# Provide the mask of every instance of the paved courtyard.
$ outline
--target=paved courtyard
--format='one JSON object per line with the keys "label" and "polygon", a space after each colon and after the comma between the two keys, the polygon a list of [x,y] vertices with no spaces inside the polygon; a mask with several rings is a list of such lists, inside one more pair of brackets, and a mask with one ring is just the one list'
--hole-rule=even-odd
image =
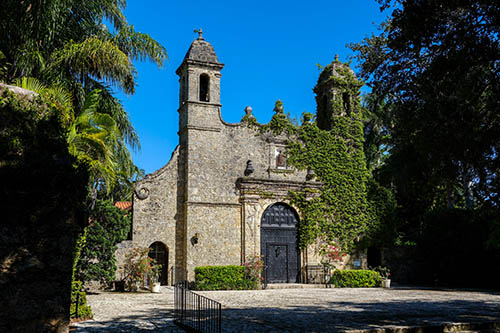
{"label": "paved courtyard", "polygon": [[[222,303],[223,324],[223,332],[323,332],[375,330],[383,328],[431,326],[458,323],[500,322],[500,293],[471,291],[445,291],[415,288],[371,289],[285,289],[250,291],[213,291],[200,293]],[[123,293],[105,292],[87,296],[94,313],[94,319],[76,324],[78,332],[132,332],[137,331],[164,332],[182,332],[173,323],[173,288],[163,287],[161,294],[153,294],[145,292],[135,293]]]}

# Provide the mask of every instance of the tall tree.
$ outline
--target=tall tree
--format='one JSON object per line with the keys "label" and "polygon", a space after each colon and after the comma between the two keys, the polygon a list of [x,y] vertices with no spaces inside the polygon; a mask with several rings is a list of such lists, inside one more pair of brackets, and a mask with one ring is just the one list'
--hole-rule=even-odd
{"label": "tall tree", "polygon": [[394,6],[390,20],[382,26],[382,34],[368,38],[360,43],[351,45],[361,63],[361,75],[372,87],[378,96],[384,96],[394,112],[392,138],[393,147],[390,162],[392,168],[398,171],[391,181],[398,184],[398,195],[403,195],[409,204],[419,204],[418,210],[424,211],[440,205],[462,205],[468,207],[484,205],[499,207],[498,184],[500,136],[500,105],[498,98],[500,87],[500,3],[492,0],[464,0],[446,1],[442,0],[398,1],[379,0],[383,8]]}
{"label": "tall tree", "polygon": [[[109,115],[116,124],[118,131],[117,149],[113,151],[115,166],[113,177],[109,177],[109,170],[102,169],[102,173],[95,175],[91,182],[95,186],[103,179],[128,179],[139,170],[133,166],[126,144],[133,149],[139,149],[139,140],[126,112],[119,101],[112,95],[112,87],[117,88],[128,94],[134,93],[136,82],[136,72],[132,60],[151,60],[161,67],[167,56],[165,48],[146,34],[135,31],[134,27],[129,25],[123,14],[127,2],[123,0],[92,0],[88,1],[68,0],[22,0],[5,0],[0,9],[0,75],[0,79],[10,82],[17,78],[29,76],[36,78],[47,86],[61,85],[71,92],[73,99],[73,116],[76,120],[84,111],[85,97],[90,92],[99,88],[101,97],[95,113]],[[103,23],[109,21],[110,29]],[[116,183],[106,184],[113,187]]]}
{"label": "tall tree", "polygon": [[125,212],[114,206],[112,202],[97,199],[95,207],[91,214],[91,225],[87,227],[86,234],[86,244],[82,249],[80,258],[77,264],[76,275],[79,281],[98,281],[105,284],[109,284],[115,279],[116,265],[116,261],[114,254],[117,248],[116,244],[126,239],[130,228],[130,216]]}

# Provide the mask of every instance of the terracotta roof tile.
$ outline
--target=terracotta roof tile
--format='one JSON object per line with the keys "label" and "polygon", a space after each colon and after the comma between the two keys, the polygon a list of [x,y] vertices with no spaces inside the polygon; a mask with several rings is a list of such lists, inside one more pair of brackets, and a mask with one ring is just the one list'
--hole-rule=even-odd
{"label": "terracotta roof tile", "polygon": [[122,210],[131,210],[132,206],[132,202],[130,201],[119,201],[114,204],[115,206]]}

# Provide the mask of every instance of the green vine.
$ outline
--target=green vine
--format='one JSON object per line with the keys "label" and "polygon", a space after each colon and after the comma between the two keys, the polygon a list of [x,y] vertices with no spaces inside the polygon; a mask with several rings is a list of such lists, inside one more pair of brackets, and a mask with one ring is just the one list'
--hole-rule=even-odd
{"label": "green vine", "polygon": [[301,212],[301,222],[298,227],[299,237],[299,247],[303,249],[321,239],[331,244],[335,243],[347,252],[353,249],[361,234],[372,235],[372,230],[380,230],[381,220],[376,215],[388,215],[389,208],[379,211],[372,206],[380,204],[379,198],[389,198],[378,189],[371,189],[381,195],[378,199],[373,193],[368,199],[368,186],[370,178],[367,168],[363,148],[363,125],[360,113],[359,91],[363,83],[357,80],[354,74],[347,64],[343,64],[337,59],[324,68],[313,91],[316,93],[317,113],[315,117],[310,113],[303,113],[301,126],[295,125],[285,114],[282,101],[278,100],[274,109],[275,113],[270,122],[260,127],[260,134],[271,132],[275,135],[284,133],[288,136],[287,153],[287,162],[299,170],[312,170],[317,178],[325,185],[319,190],[290,191],[288,195],[291,204]]}
{"label": "green vine", "polygon": [[359,90],[363,86],[363,82],[358,80],[347,64],[343,64],[336,60],[325,67],[319,77],[317,85],[313,90],[316,94],[317,110],[317,120],[318,126],[322,129],[331,130],[331,125],[335,122],[335,118],[339,116],[356,116],[356,111],[360,109]]}
{"label": "green vine", "polygon": [[[302,125],[294,130],[296,137],[288,142],[288,162],[300,170],[312,169],[317,177],[324,185],[317,196],[312,198],[305,192],[289,192],[290,202],[301,211],[302,218],[299,227],[299,247],[303,248],[321,238],[330,243],[336,243],[348,252],[354,246],[356,238],[370,228],[371,217],[367,195],[367,183],[369,174],[366,168],[363,146],[363,127],[359,114],[359,90],[361,83],[356,80],[351,70],[337,61],[325,67],[314,90],[318,100],[317,122],[311,121],[311,114],[304,114]],[[350,104],[346,105],[345,94],[350,98]],[[329,122],[320,124],[319,119]]]}
{"label": "green vine", "polygon": [[252,114],[247,114],[241,119],[240,123],[250,128],[257,129],[261,128],[262,125],[260,124]]}
{"label": "green vine", "polygon": [[269,131],[275,135],[279,135],[284,132],[288,135],[292,135],[296,133],[296,128],[284,111],[283,104],[280,100],[276,101],[274,110],[275,112],[270,122],[267,124],[262,125],[260,129],[260,133],[263,134]]}

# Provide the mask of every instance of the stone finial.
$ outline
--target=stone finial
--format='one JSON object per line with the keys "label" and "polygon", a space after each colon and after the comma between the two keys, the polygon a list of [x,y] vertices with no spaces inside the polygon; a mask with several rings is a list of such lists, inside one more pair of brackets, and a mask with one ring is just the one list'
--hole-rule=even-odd
{"label": "stone finial", "polygon": [[253,110],[251,106],[246,106],[245,108],[245,112],[247,116],[252,116],[252,112]]}
{"label": "stone finial", "polygon": [[278,99],[275,104],[275,109],[274,107],[273,111],[278,114],[279,113],[283,114],[284,113],[284,109],[282,101],[279,99]]}
{"label": "stone finial", "polygon": [[199,29],[195,29],[194,32],[199,34],[198,40],[204,40],[204,38],[202,36],[203,31],[200,27]]}

